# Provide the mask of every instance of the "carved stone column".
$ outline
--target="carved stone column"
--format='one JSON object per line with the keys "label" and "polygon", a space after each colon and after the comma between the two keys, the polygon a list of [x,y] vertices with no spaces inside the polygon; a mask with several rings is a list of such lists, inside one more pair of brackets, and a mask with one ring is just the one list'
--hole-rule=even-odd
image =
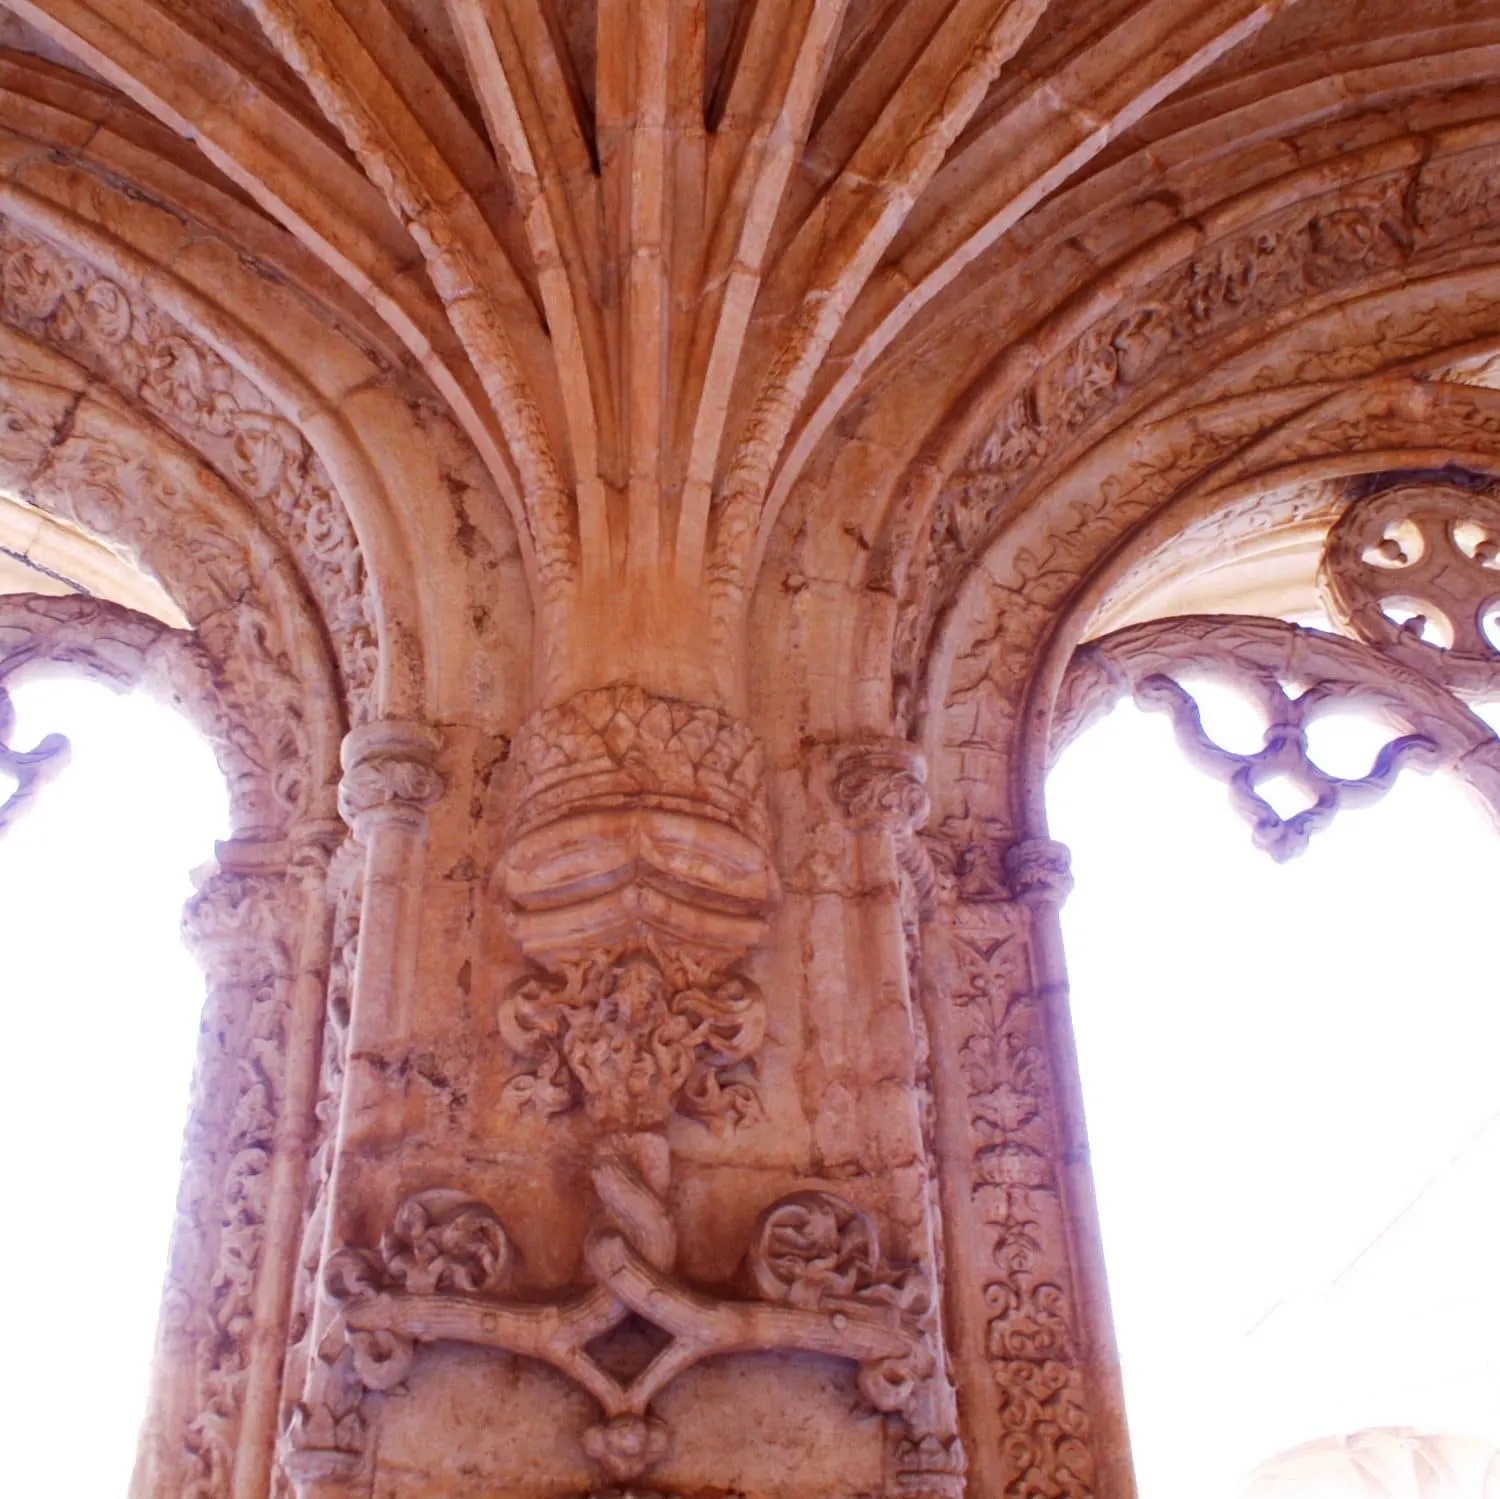
{"label": "carved stone column", "polygon": [[282,1059],[281,1093],[273,1140],[263,1261],[255,1302],[255,1357],[245,1393],[240,1446],[232,1491],[233,1499],[264,1499],[271,1482],[277,1437],[282,1376],[306,1180],[315,1121],[320,1042],[327,995],[331,910],[326,887],[330,857],[347,835],[340,822],[328,820],[304,824],[293,833],[286,876],[286,940],[296,948]]}
{"label": "carved stone column", "polygon": [[[854,917],[860,931],[853,944],[871,954],[870,990],[896,983],[908,1020],[911,1078],[909,1091],[911,1145],[921,1185],[914,1252],[921,1263],[937,1268],[944,1265],[928,1030],[920,989],[920,925],[931,912],[934,873],[919,834],[929,815],[925,759],[915,747],[901,740],[879,739],[844,746],[833,752],[829,790],[856,839]],[[959,1499],[963,1492],[966,1462],[945,1346],[940,1305],[935,1300],[927,1324],[934,1351],[934,1368],[903,1416],[888,1418],[888,1485],[891,1492],[919,1499]]]}
{"label": "carved stone column", "polygon": [[[382,1154],[400,1123],[392,1119],[383,1059],[399,1049],[410,1020],[427,808],[442,794],[444,782],[435,765],[442,737],[428,725],[384,719],[352,731],[343,743],[339,809],[364,851],[361,937],[353,980],[343,1092],[327,1193],[325,1244],[341,1244],[356,1236],[363,1211],[362,1170],[368,1153]],[[367,1482],[364,1423],[357,1409],[364,1390],[352,1377],[348,1349],[332,1326],[335,1314],[325,1291],[315,1297],[308,1337],[313,1353],[306,1371],[304,1389],[283,1446],[283,1465],[301,1499],[330,1499],[358,1492]],[[308,1070],[309,1105],[316,1088],[316,1072]]]}
{"label": "carved stone column", "polygon": [[1058,906],[1071,885],[1065,848],[1041,839],[1007,845],[985,821],[953,817],[927,842],[938,875],[935,919],[924,930],[923,983],[930,993],[945,1219],[949,1227],[948,1295],[960,1402],[970,1443],[971,1490],[988,1495],[1086,1498],[1104,1490],[1096,1425],[1101,1406],[1119,1400],[1112,1351],[1093,1346],[1084,1307],[1098,1289],[1087,1244],[1092,1213],[1083,1176],[1087,1169],[1056,927]]}
{"label": "carved stone column", "polygon": [[[256,1319],[274,1292],[267,1289],[268,1234],[274,1231],[279,1137],[288,1103],[284,1070],[296,960],[288,943],[288,887],[283,876],[285,847],[239,840],[220,846],[219,866],[187,904],[183,936],[205,969],[207,992],[169,1272],[169,1288],[154,1380],[153,1405],[134,1486],[138,1494],[177,1492],[200,1499],[246,1492],[238,1475],[252,1467],[257,1436],[249,1400],[278,1376],[280,1359],[274,1330],[261,1331]],[[186,1468],[174,1483],[171,1450],[184,1442]],[[191,1380],[184,1381],[180,1357],[190,1347],[194,1350]]]}
{"label": "carved stone column", "polygon": [[1002,862],[1014,897],[1030,914],[1034,993],[1043,1015],[1050,1072],[1056,1170],[1068,1229],[1068,1250],[1076,1294],[1075,1326],[1089,1331],[1076,1352],[1087,1371],[1095,1459],[1108,1475],[1107,1491],[1122,1494],[1133,1492],[1133,1473],[1127,1446],[1123,1388],[1110,1311],[1071,1010],[1059,913],[1073,886],[1069,850],[1051,839],[1024,839],[1009,846]]}

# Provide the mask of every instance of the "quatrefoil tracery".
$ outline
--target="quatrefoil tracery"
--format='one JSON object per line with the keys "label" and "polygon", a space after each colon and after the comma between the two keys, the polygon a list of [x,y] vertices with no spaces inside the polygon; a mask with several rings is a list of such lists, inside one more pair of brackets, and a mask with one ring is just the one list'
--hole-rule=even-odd
{"label": "quatrefoil tracery", "polygon": [[1500,608],[1500,499],[1452,485],[1405,485],[1353,503],[1330,531],[1320,569],[1320,581],[1332,616],[1364,642],[1466,694],[1483,694],[1500,689],[1500,649],[1486,627]]}

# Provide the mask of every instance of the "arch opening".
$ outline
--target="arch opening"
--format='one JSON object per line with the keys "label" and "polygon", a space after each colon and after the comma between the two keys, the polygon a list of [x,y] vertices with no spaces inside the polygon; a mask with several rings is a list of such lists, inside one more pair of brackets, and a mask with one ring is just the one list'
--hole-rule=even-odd
{"label": "arch opening", "polygon": [[[1489,1268],[1500,1245],[1500,1099],[1489,1063],[1500,1036],[1488,951],[1500,833],[1475,805],[1493,799],[1474,770],[1493,756],[1494,695],[1454,697],[1341,635],[1317,608],[1317,548],[1300,539],[1260,547],[1277,571],[1247,569],[1231,606],[1265,609],[1260,619],[1182,610],[1192,579],[1132,599],[1128,626],[1084,649],[1067,718],[1089,727],[1059,750],[1045,786],[1049,832],[1071,848],[1076,888],[1061,913],[1091,1157],[1139,1491],[1151,1499],[1322,1499],[1421,1492],[1425,1499],[1489,1499],[1500,1445],[1500,1301]],[[1381,771],[1397,735],[1416,741],[1403,690],[1440,740],[1450,722],[1468,745],[1441,773],[1429,746],[1408,742],[1401,774]],[[1114,681],[1113,707],[1078,714],[1091,668]],[[1288,787],[1275,786],[1276,746],[1297,741]],[[1324,816],[1301,805],[1333,779],[1335,807]],[[1188,662],[1201,646],[1207,668],[1197,680]],[[1302,631],[1264,616],[1292,615]]]}
{"label": "arch opening", "polygon": [[[40,1490],[55,1482],[58,1451],[67,1451],[70,1483],[81,1493],[124,1494],[129,1483],[149,1380],[162,1297],[204,996],[204,978],[176,931],[193,870],[213,860],[215,838],[229,834],[229,792],[209,743],[179,714],[138,691],[120,695],[78,677],[25,674],[9,689],[15,709],[14,744],[28,745],[58,730],[70,740],[70,761],[0,839],[0,912],[4,912],[4,1009],[13,1068],[0,1100],[0,1123],[13,1146],[11,1186],[0,1214],[0,1266],[10,1286],[38,1291],[13,1297],[9,1337],[28,1351],[29,1378],[13,1384],[7,1406],[19,1434],[8,1460],[18,1487]],[[75,1440],[75,1400],[63,1397],[82,1380],[91,1390],[89,1441]]]}

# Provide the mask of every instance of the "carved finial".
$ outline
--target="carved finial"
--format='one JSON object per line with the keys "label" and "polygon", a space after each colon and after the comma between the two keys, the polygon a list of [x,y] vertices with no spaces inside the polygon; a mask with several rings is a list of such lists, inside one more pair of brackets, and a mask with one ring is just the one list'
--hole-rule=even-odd
{"label": "carved finial", "polygon": [[1066,846],[1051,839],[1025,839],[1012,844],[1004,856],[1004,871],[1014,898],[1024,902],[1060,906],[1073,888],[1070,854]]}
{"label": "carved finial", "polygon": [[386,718],[352,730],[344,739],[340,757],[344,772],[337,795],[340,814],[362,842],[372,817],[396,820],[416,829],[424,825],[426,809],[438,800],[444,788],[444,780],[433,764],[442,743],[441,735],[429,725]]}
{"label": "carved finial", "polygon": [[832,796],[853,828],[860,830],[882,828],[901,836],[919,831],[925,823],[930,809],[925,758],[916,748],[903,740],[883,739],[847,745],[835,751],[831,787]]}

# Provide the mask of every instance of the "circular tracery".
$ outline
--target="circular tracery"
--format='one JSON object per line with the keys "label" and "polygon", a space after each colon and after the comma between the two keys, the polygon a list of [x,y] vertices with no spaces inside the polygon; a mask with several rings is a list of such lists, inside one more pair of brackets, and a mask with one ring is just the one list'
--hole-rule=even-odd
{"label": "circular tracery", "polygon": [[1500,686],[1500,498],[1447,485],[1407,485],[1354,503],[1330,531],[1320,567],[1320,580],[1330,614],[1360,639],[1466,694],[1489,694]]}

